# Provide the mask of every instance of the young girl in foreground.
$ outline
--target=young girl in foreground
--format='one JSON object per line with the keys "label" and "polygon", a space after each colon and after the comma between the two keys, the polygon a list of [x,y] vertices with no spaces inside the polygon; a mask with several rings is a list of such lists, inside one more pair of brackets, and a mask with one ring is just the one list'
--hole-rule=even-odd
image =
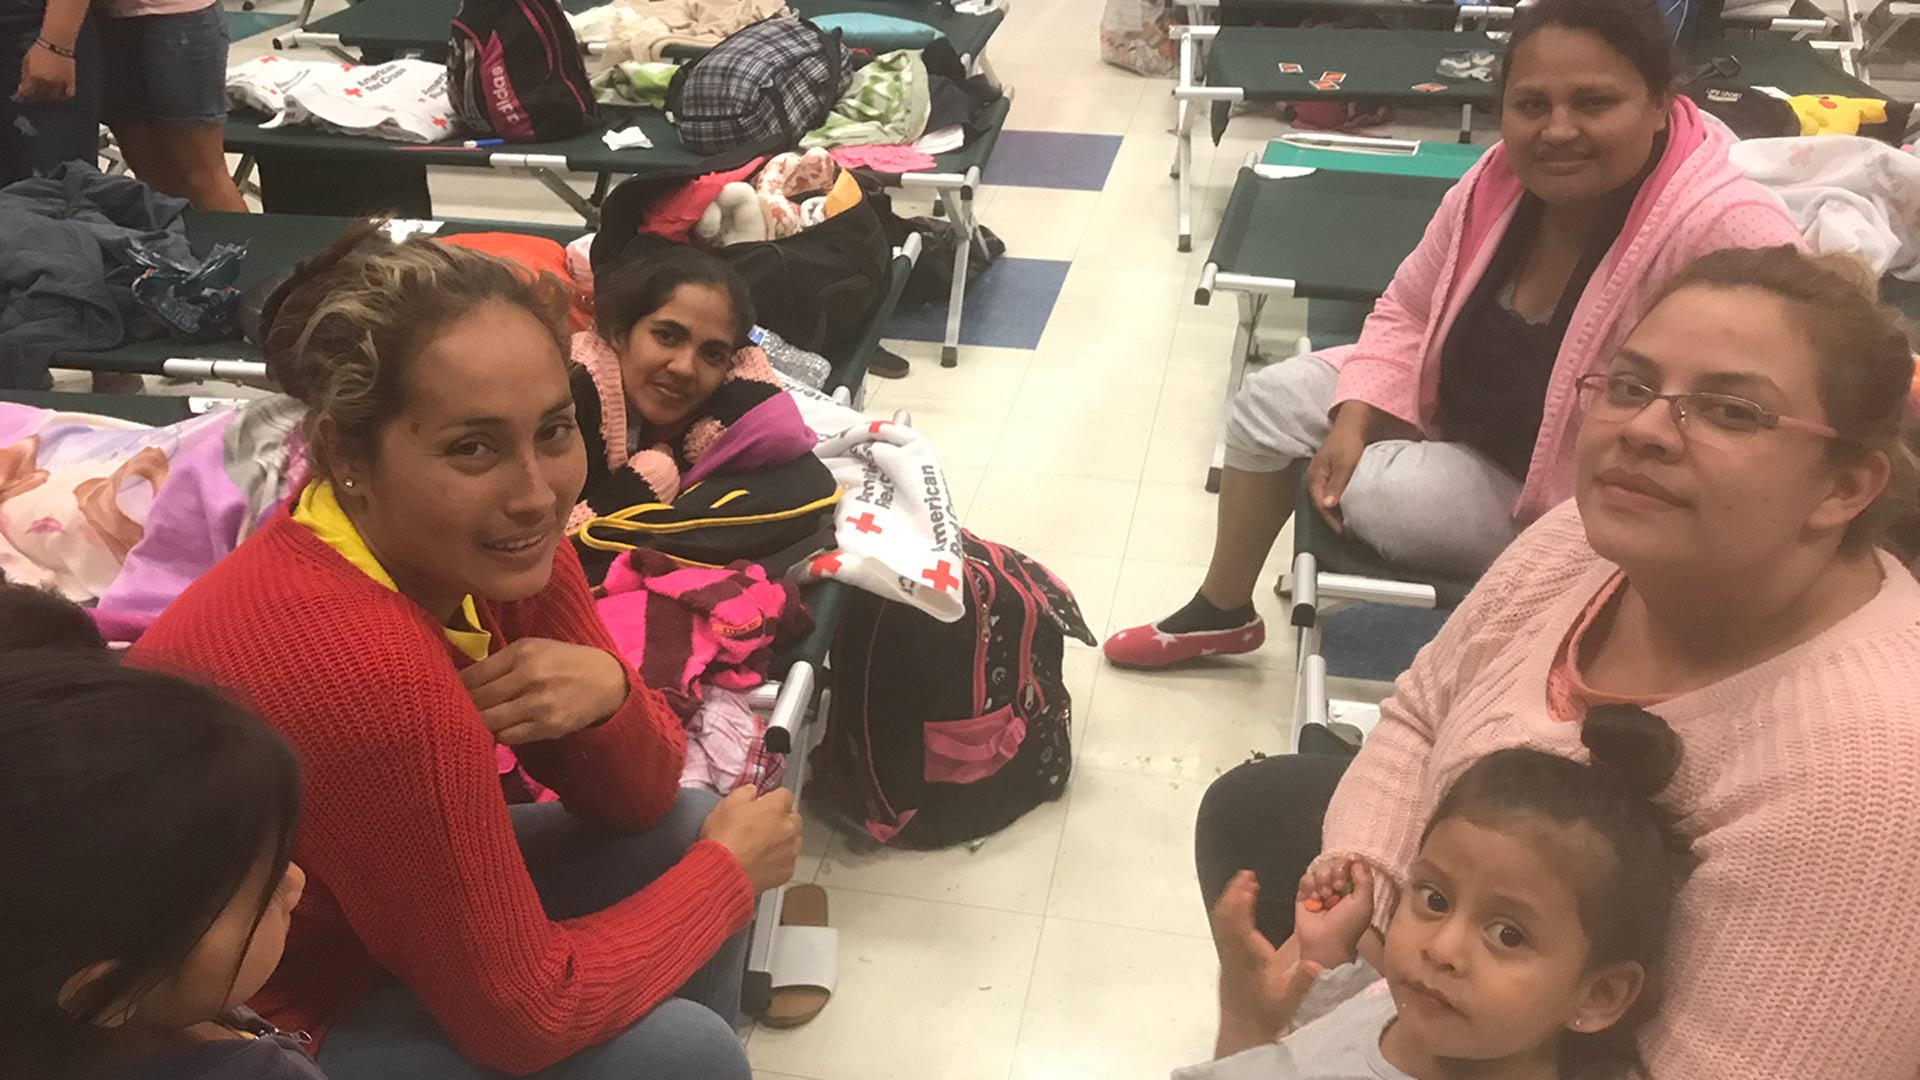
{"label": "young girl in foreground", "polygon": [[[291,910],[300,898],[305,878],[288,860],[300,786],[298,763],[280,739],[250,715],[208,690],[168,676],[116,666],[103,653],[60,638],[54,647],[0,651],[0,881],[0,1033],[0,1080],[323,1080],[296,1035],[277,1032],[240,1006],[259,989],[280,958]],[[15,609],[7,587],[0,585],[0,617]]]}
{"label": "young girl in foreground", "polygon": [[[1654,1010],[1649,975],[1663,948],[1674,878],[1668,835],[1650,799],[1666,785],[1679,761],[1678,740],[1662,721],[1639,709],[1608,706],[1591,711],[1582,731],[1592,765],[1529,749],[1501,750],[1477,761],[1460,776],[1434,811],[1385,942],[1384,977],[1336,1005],[1340,993],[1373,973],[1354,960],[1373,909],[1372,878],[1364,862],[1333,860],[1332,870],[1303,878],[1296,901],[1296,938],[1302,960],[1273,999],[1297,1002],[1286,1038],[1175,1073],[1176,1080],[1544,1080],[1585,1076],[1589,1070],[1635,1063],[1634,1030]],[[1257,936],[1251,916],[1258,886],[1251,872],[1241,872],[1215,909],[1215,922]],[[1223,980],[1249,974],[1223,970]]]}

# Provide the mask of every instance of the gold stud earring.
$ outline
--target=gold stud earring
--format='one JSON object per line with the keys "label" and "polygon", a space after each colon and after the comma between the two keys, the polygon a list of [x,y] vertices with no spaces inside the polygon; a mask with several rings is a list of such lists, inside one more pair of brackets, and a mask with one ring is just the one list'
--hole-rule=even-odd
{"label": "gold stud earring", "polygon": [[347,478],[342,481],[342,486],[351,491],[355,486],[355,481],[351,478]]}

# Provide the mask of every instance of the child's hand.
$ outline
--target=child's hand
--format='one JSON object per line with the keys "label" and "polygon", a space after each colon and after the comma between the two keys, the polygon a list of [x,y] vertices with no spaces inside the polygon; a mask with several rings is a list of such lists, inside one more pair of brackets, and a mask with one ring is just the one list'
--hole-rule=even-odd
{"label": "child's hand", "polygon": [[1359,941],[1368,927],[1373,911],[1373,881],[1370,867],[1362,858],[1344,860],[1334,859],[1310,869],[1301,881],[1296,896],[1295,927],[1303,960],[1311,960],[1327,969],[1354,961]]}
{"label": "child's hand", "polygon": [[1255,924],[1254,912],[1259,886],[1253,872],[1242,870],[1232,880],[1211,913],[1212,933],[1221,965],[1221,1002],[1223,1030],[1234,1025],[1254,1033],[1247,1046],[1276,1037],[1289,1021],[1322,969],[1320,965],[1290,956],[1287,951],[1274,946]]}

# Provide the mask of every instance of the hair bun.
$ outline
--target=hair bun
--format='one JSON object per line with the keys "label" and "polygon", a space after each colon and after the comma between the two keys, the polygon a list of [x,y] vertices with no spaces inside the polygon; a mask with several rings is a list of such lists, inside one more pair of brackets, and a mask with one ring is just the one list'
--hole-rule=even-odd
{"label": "hair bun", "polygon": [[1594,764],[1607,769],[1619,777],[1639,796],[1650,799],[1659,794],[1671,781],[1681,760],[1682,748],[1679,738],[1664,720],[1643,708],[1631,705],[1610,704],[1597,706],[1589,710],[1581,730],[1582,741],[1589,751]]}
{"label": "hair bun", "polygon": [[353,223],[323,251],[298,263],[268,290],[259,308],[257,336],[270,379],[281,391],[310,404],[316,380],[296,346],[328,290],[334,277],[346,260],[375,238],[384,239],[388,218],[374,218]]}

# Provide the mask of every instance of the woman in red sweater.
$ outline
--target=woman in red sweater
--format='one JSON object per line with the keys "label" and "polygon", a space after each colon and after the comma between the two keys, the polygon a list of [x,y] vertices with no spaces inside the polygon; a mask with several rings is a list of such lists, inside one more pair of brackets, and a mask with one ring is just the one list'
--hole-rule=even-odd
{"label": "woman in red sweater", "polygon": [[[562,525],[582,486],[586,464],[568,387],[560,293],[487,256],[423,240],[390,244],[370,225],[353,230],[268,301],[266,359],[278,384],[308,404],[312,479],[288,506],[184,593],[131,652],[130,662],[181,671],[231,690],[290,740],[306,768],[305,804],[295,855],[310,877],[279,972],[252,1004],[280,1028],[310,1032],[332,1080],[475,1078],[511,1074],[582,1080],[630,1076],[748,1078],[748,1065],[732,1030],[754,893],[786,882],[799,852],[798,820],[786,793],[718,799],[677,787],[685,746],[676,716],[613,655]],[[508,807],[496,775],[495,745],[505,744],[562,802]]]}

